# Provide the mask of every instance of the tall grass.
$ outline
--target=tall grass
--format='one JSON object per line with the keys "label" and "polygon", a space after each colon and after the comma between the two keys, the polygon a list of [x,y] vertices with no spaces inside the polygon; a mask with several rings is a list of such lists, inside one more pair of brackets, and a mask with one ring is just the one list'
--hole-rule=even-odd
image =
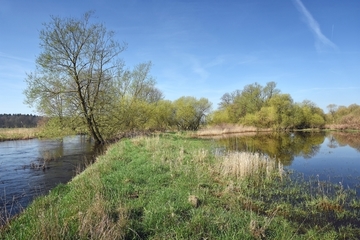
{"label": "tall grass", "polygon": [[36,138],[38,133],[39,133],[39,129],[37,128],[0,128],[0,141],[13,140],[22,140]]}
{"label": "tall grass", "polygon": [[257,132],[259,130],[255,127],[245,126],[241,125],[227,124],[222,124],[220,125],[208,126],[196,132],[196,135],[199,136],[211,136],[224,134],[239,133],[253,132]]}
{"label": "tall grass", "polygon": [[97,161],[67,184],[58,186],[46,196],[38,198],[19,216],[0,229],[0,239],[347,239],[360,237],[358,216],[360,203],[347,189],[327,185],[330,191],[323,191],[324,184],[313,180],[308,182],[294,178],[274,161],[260,154],[234,153],[215,155],[215,144],[211,141],[201,140],[173,134],[167,134],[160,136],[124,140],[109,147],[105,155],[98,157]]}
{"label": "tall grass", "polygon": [[220,171],[224,176],[231,175],[237,179],[241,179],[247,177],[260,178],[267,177],[271,177],[274,172],[279,172],[279,176],[282,176],[283,167],[281,163],[276,164],[276,161],[273,160],[264,155],[259,153],[243,152],[230,152],[225,155],[221,157],[220,166],[219,165]]}

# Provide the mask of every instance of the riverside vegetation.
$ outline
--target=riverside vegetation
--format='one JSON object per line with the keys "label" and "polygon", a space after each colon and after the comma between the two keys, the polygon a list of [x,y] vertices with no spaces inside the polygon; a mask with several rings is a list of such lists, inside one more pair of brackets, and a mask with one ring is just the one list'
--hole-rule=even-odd
{"label": "riverside vegetation", "polygon": [[30,139],[38,137],[39,129],[37,128],[0,128],[0,141],[13,140],[21,140]]}
{"label": "riverside vegetation", "polygon": [[52,190],[47,196],[39,197],[21,214],[0,229],[1,239],[353,239],[360,237],[360,222],[359,218],[360,202],[353,191],[342,186],[319,181],[316,177],[306,180],[293,173],[284,170],[280,164],[262,155],[251,153],[224,152],[210,140],[193,139],[181,134],[164,134],[151,137],[139,137],[120,141],[108,147],[106,154],[99,157],[96,162],[66,185],[62,184]]}

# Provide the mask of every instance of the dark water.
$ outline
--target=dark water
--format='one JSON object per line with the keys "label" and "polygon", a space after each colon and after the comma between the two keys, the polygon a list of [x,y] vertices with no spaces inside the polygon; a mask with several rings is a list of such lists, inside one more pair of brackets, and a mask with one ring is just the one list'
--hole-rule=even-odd
{"label": "dark water", "polygon": [[77,172],[83,169],[84,165],[94,160],[95,152],[94,145],[87,140],[85,136],[71,136],[58,140],[41,140],[37,139],[0,142],[0,222],[18,213],[30,203],[35,197],[46,193],[60,183],[65,183],[74,177]]}
{"label": "dark water", "polygon": [[328,132],[319,132],[315,133],[303,132],[294,132],[296,133],[246,134],[228,136],[217,139],[216,142],[226,149],[238,151],[244,151],[259,152],[267,155],[281,162],[285,167],[303,175],[306,180],[313,176],[322,181],[329,181],[337,184],[339,183],[346,187],[357,189],[357,194],[360,195],[360,133]]}

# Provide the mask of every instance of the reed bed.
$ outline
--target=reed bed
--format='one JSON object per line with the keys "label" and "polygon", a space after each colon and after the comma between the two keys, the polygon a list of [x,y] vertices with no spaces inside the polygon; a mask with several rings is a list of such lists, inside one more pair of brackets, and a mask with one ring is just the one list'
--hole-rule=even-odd
{"label": "reed bed", "polygon": [[255,127],[231,124],[223,124],[219,125],[209,126],[200,130],[195,133],[196,136],[214,136],[226,134],[241,133],[246,133],[262,131],[269,131],[272,129],[259,129]]}
{"label": "reed bed", "polygon": [[13,140],[22,140],[36,138],[38,133],[39,133],[39,129],[37,128],[0,128],[0,141]]}
{"label": "reed bed", "polygon": [[276,161],[264,155],[259,153],[243,152],[230,152],[221,157],[219,169],[222,175],[227,176],[232,176],[238,179],[242,179],[246,177],[254,176],[261,177],[268,177],[272,176],[274,172],[279,172],[280,177],[283,171],[283,167],[281,163],[276,163]]}

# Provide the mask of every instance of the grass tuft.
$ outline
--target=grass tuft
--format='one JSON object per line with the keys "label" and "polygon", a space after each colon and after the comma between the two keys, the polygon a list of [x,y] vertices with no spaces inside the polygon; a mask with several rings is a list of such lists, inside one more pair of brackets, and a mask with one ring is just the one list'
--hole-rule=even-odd
{"label": "grass tuft", "polygon": [[277,166],[275,161],[271,159],[264,155],[258,153],[242,152],[230,152],[220,157],[219,162],[219,168],[222,175],[227,176],[232,176],[238,179],[242,179],[246,177],[257,177],[255,178],[271,177],[275,171],[280,173],[280,177],[283,168],[280,162]]}

